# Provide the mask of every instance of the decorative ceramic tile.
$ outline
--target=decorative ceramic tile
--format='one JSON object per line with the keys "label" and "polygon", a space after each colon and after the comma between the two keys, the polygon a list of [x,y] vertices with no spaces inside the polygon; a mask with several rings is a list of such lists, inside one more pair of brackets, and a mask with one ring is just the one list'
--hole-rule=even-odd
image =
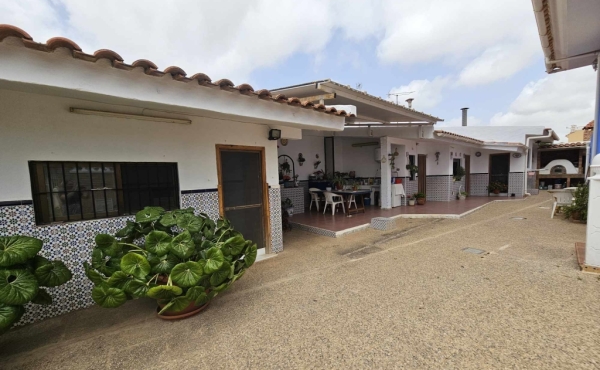
{"label": "decorative ceramic tile", "polygon": [[426,185],[426,201],[450,201],[451,199],[452,185],[453,179],[451,175],[443,175],[439,176],[427,176]]}
{"label": "decorative ceramic tile", "polygon": [[525,180],[523,172],[510,172],[509,175],[508,194],[514,194],[519,197],[524,194],[524,182]]}
{"label": "decorative ceramic tile", "polygon": [[271,253],[280,253],[283,249],[283,235],[282,224],[281,201],[281,193],[279,188],[270,188],[269,191],[270,225],[271,227]]}
{"label": "decorative ceramic tile", "polygon": [[395,228],[396,224],[394,219],[386,217],[376,217],[371,219],[371,228],[379,230],[389,230]]}
{"label": "decorative ceramic tile", "polygon": [[219,198],[218,191],[209,191],[211,192],[206,192],[183,194],[181,196],[181,208],[185,208],[192,207],[196,210],[196,214],[203,213],[207,214],[210,218],[214,220],[218,219],[220,215],[219,208]]}
{"label": "decorative ceramic tile", "polygon": [[305,205],[304,187],[298,187],[296,188],[281,188],[281,199],[282,201],[288,198],[291,200],[294,207],[294,213],[297,214],[304,213]]}
{"label": "decorative ceramic tile", "polygon": [[470,183],[469,196],[489,196],[487,188],[489,184],[489,173],[478,173],[476,174],[470,174]]}

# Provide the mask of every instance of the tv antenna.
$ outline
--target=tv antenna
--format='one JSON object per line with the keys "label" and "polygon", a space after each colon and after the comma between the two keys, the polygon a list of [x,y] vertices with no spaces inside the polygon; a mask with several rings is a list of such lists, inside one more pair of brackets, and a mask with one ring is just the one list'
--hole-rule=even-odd
{"label": "tv antenna", "polygon": [[408,95],[413,93],[416,91],[412,91],[408,92],[392,93],[391,92],[387,94],[388,96],[388,98],[392,96],[395,96],[396,100],[396,104],[399,105],[398,98],[400,96]]}

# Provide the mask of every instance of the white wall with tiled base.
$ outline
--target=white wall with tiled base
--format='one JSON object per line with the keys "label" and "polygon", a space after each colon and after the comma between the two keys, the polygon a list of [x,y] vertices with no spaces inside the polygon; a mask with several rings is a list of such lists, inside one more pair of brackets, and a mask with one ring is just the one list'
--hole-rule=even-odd
{"label": "white wall with tiled base", "polygon": [[[94,305],[91,295],[93,285],[85,275],[82,264],[90,259],[94,244],[95,235],[101,233],[113,234],[125,226],[127,220],[133,220],[133,216],[127,216],[40,226],[36,226],[33,206],[30,201],[18,201],[26,204],[10,205],[0,205],[0,236],[26,235],[43,240],[44,244],[40,254],[45,257],[52,260],[57,259],[63,261],[73,274],[73,278],[62,286],[47,289],[53,298],[53,304],[46,306],[29,304],[25,314],[17,325],[21,325],[38,321]],[[183,191],[181,197],[181,208],[194,207],[197,213],[205,213],[215,220],[219,217],[219,203],[218,192],[213,189],[207,190]],[[271,253],[277,253],[283,250],[280,197],[278,188],[269,189],[270,222],[271,234]]]}

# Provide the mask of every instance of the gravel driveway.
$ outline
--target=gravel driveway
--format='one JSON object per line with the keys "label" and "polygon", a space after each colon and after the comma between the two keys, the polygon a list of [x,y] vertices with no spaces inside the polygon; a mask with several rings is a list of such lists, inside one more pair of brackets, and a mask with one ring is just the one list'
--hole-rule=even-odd
{"label": "gravel driveway", "polygon": [[[524,200],[494,203],[460,220],[407,219],[398,221],[398,229],[388,232],[370,230],[335,239],[297,231],[284,233],[285,252],[257,264],[225,294],[213,301],[207,310],[193,318],[177,322],[165,322],[153,317],[154,302],[147,300],[132,301],[114,311],[93,307],[15,330],[0,337],[0,369],[184,369],[203,368],[224,369],[247,368],[259,369],[304,368],[440,368],[444,369],[527,368],[583,369],[600,367],[600,281],[597,276],[579,272],[574,253],[574,241],[585,241],[585,225],[568,222],[560,217],[551,220],[547,193]],[[466,253],[463,248],[481,249],[483,254]]]}

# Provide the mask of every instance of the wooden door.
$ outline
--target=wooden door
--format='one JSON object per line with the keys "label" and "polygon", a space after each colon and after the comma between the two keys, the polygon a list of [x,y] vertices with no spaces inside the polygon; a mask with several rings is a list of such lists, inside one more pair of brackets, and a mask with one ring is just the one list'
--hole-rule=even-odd
{"label": "wooden door", "polygon": [[418,192],[425,194],[426,194],[426,172],[427,174],[426,165],[426,155],[423,155],[419,154],[418,157]]}
{"label": "wooden door", "polygon": [[470,192],[470,171],[471,173],[470,166],[470,155],[465,155],[465,173],[466,171],[465,178],[465,190],[463,191]]}
{"label": "wooden door", "polygon": [[235,230],[239,231],[246,239],[251,240],[257,244],[258,249],[268,248],[269,231],[268,204],[268,189],[266,183],[266,172],[264,148],[260,147],[250,147],[217,145],[217,160],[219,184],[219,203],[221,216],[228,219],[232,224]]}

